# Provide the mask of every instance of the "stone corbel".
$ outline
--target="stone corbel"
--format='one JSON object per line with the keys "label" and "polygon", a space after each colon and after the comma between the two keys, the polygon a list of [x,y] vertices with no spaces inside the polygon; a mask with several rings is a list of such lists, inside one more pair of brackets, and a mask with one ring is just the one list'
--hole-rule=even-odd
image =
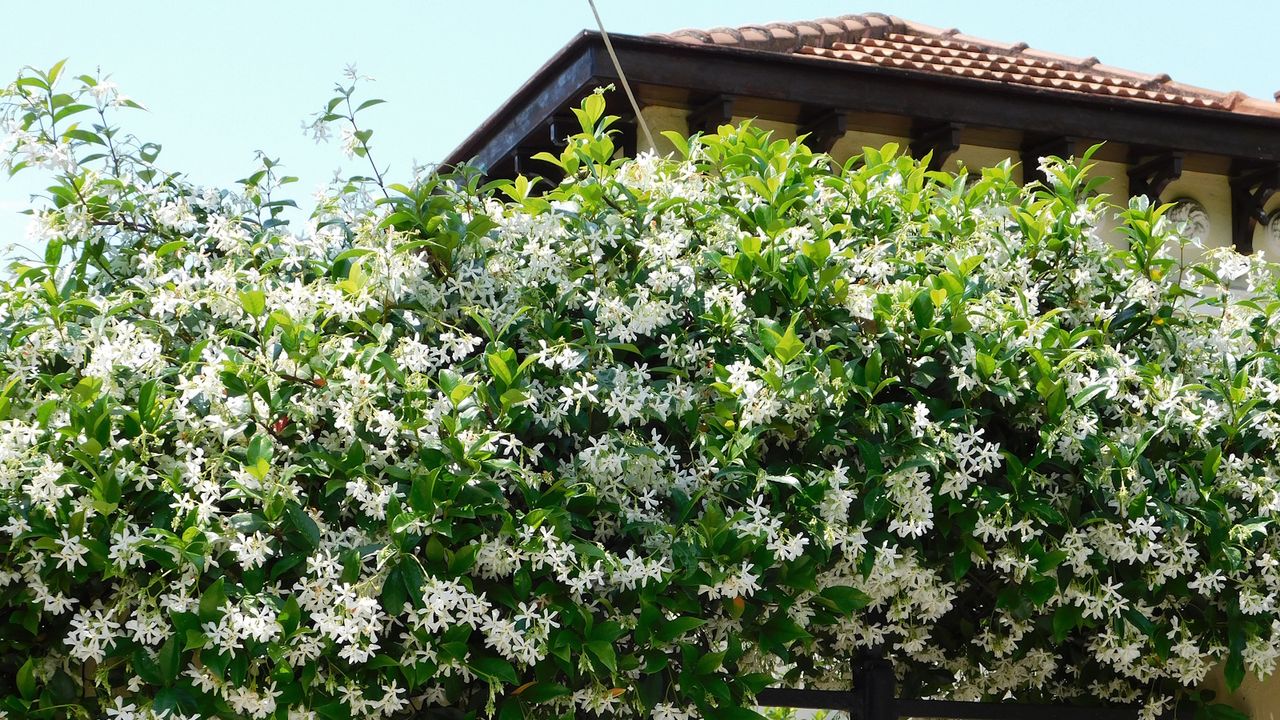
{"label": "stone corbel", "polygon": [[1145,196],[1153,203],[1160,203],[1160,197],[1171,182],[1179,178],[1182,172],[1184,156],[1178,152],[1163,152],[1158,154],[1132,157],[1128,172],[1130,197]]}
{"label": "stone corbel", "polygon": [[845,112],[833,109],[829,109],[815,114],[808,120],[801,123],[798,129],[798,134],[807,136],[805,143],[808,147],[816,152],[829,153],[839,139],[843,137],[847,130],[847,116]]}
{"label": "stone corbel", "polygon": [[717,95],[704,102],[699,106],[689,112],[687,118],[689,131],[707,134],[715,133],[720,126],[732,121],[735,99],[732,95]]}
{"label": "stone corbel", "polygon": [[913,157],[922,158],[927,154],[931,153],[928,169],[932,171],[940,170],[945,164],[948,158],[959,148],[962,125],[953,122],[927,123],[917,122],[913,128],[910,149]]}
{"label": "stone corbel", "polygon": [[1237,167],[1233,169],[1230,179],[1232,206],[1232,240],[1237,251],[1243,254],[1250,254],[1253,250],[1253,233],[1258,224],[1269,221],[1264,209],[1268,201],[1280,188],[1280,166],[1268,165],[1269,166]]}
{"label": "stone corbel", "polygon": [[1039,162],[1041,157],[1056,156],[1065,159],[1078,155],[1079,138],[1071,136],[1050,136],[1048,137],[1030,137],[1025,139],[1020,154],[1020,159],[1023,171],[1023,183],[1028,184],[1036,179],[1048,185],[1048,179],[1039,169]]}

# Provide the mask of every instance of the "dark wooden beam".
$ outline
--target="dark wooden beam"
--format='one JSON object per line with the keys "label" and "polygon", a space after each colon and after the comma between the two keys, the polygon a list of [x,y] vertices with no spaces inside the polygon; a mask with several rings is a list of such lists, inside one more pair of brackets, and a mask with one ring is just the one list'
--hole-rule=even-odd
{"label": "dark wooden beam", "polygon": [[553,182],[558,181],[562,174],[559,168],[543,160],[537,160],[532,157],[544,151],[558,157],[565,146],[567,136],[578,131],[579,127],[575,119],[564,114],[555,114],[532,127],[530,134],[511,151],[509,160],[516,174],[530,177],[541,176]]}
{"label": "dark wooden beam", "polygon": [[928,170],[941,170],[947,160],[960,147],[960,137],[963,126],[958,123],[948,122],[935,123],[931,122],[915,122],[913,126],[910,147],[913,157],[922,158],[927,154],[931,153]]}
{"label": "dark wooden beam", "polygon": [[1179,152],[1160,152],[1153,154],[1134,153],[1131,157],[1130,167],[1127,172],[1129,183],[1128,193],[1130,197],[1145,196],[1153,203],[1158,203],[1162,194],[1169,184],[1180,177],[1183,168],[1184,154]]}
{"label": "dark wooden beam", "polygon": [[581,131],[580,124],[575,116],[562,114],[554,115],[547,123],[548,140],[551,146],[558,148],[566,147],[568,137]]}
{"label": "dark wooden beam", "polygon": [[1066,160],[1074,156],[1078,156],[1079,138],[1067,135],[1033,135],[1027,135],[1020,151],[1020,160],[1022,167],[1024,184],[1037,180],[1048,185],[1049,180],[1040,169],[1040,158],[1054,156]]}
{"label": "dark wooden beam", "polygon": [[537,146],[522,146],[517,148],[511,153],[510,160],[515,174],[528,177],[541,176],[546,177],[550,171],[555,171],[556,167],[542,160],[534,160],[533,156],[543,151],[556,153],[548,148]]}
{"label": "dark wooden beam", "polygon": [[705,100],[694,107],[687,115],[688,128],[691,133],[696,132],[707,134],[714,134],[720,126],[732,122],[735,99],[732,95],[720,94]]}
{"label": "dark wooden beam", "polygon": [[1232,204],[1232,239],[1236,250],[1243,254],[1253,253],[1253,233],[1259,223],[1266,223],[1268,219],[1264,209],[1267,202],[1280,188],[1280,165],[1259,165],[1255,163],[1236,163],[1232,170],[1230,181]]}
{"label": "dark wooden beam", "polygon": [[805,143],[812,151],[823,153],[829,153],[834,146],[847,132],[848,123],[847,112],[835,109],[829,109],[821,112],[811,114],[808,119],[799,125],[797,135],[807,135]]}

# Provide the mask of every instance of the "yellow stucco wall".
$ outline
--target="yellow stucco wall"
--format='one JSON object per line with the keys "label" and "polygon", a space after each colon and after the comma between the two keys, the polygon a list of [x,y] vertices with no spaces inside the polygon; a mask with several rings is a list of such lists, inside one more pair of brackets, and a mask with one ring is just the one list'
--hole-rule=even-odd
{"label": "yellow stucco wall", "polygon": [[1161,196],[1164,201],[1171,202],[1184,198],[1190,198],[1197,201],[1204,207],[1210,222],[1209,233],[1205,241],[1205,249],[1232,246],[1230,188],[1227,178],[1222,175],[1184,170],[1179,179],[1172,182]]}
{"label": "yellow stucco wall", "polygon": [[905,150],[909,144],[909,138],[872,132],[863,132],[853,131],[845,134],[835,143],[829,153],[836,161],[843,163],[853,156],[862,154],[864,147],[880,148],[889,143],[895,143]]}
{"label": "yellow stucco wall", "polygon": [[796,124],[778,122],[764,119],[734,116],[731,121],[731,124],[737,125],[749,120],[754,127],[771,132],[773,140],[784,139],[790,140],[795,138],[798,133]]}
{"label": "yellow stucco wall", "polygon": [[[1210,218],[1210,229],[1206,248],[1231,246],[1231,205],[1229,184],[1225,175],[1185,169],[1180,178],[1169,185],[1162,197],[1166,202],[1189,197],[1203,205]],[[848,132],[835,143],[830,152],[835,160],[842,163],[862,152],[863,147],[881,147],[889,142],[897,143],[904,152],[909,145],[909,138],[899,135],[855,130]],[[945,170],[956,172],[963,167],[975,170],[996,164],[1006,159],[1019,160],[1016,153],[1008,149],[963,143],[944,165]],[[659,134],[665,129],[688,134],[687,109],[652,105],[643,109],[642,113],[654,134],[657,151],[664,153],[674,151],[673,145]],[[1095,160],[1095,175],[1111,178],[1100,189],[1114,204],[1123,205],[1128,201],[1127,167],[1124,163],[1112,160]],[[1280,260],[1280,242],[1273,242],[1261,223],[1254,234],[1255,247],[1273,261]],[[796,124],[751,118],[754,125],[773,132],[775,138],[794,138],[797,133]],[[1103,237],[1114,243],[1123,243],[1123,237],[1116,230],[1103,230]],[[1268,204],[1268,211],[1280,211],[1280,194]],[[642,136],[639,143],[640,151],[650,149]],[[749,118],[733,117],[734,124]],[[1014,176],[1021,180],[1021,170],[1016,170]]]}
{"label": "yellow stucco wall", "polygon": [[1247,674],[1241,686],[1233,693],[1226,693],[1226,685],[1221,667],[1211,673],[1203,685],[1204,688],[1212,690],[1216,693],[1215,702],[1223,702],[1244,713],[1254,720],[1280,720],[1280,674],[1274,674],[1261,682],[1254,674]]}
{"label": "yellow stucco wall", "polygon": [[641,115],[646,122],[653,136],[656,148],[649,145],[642,131],[639,135],[637,146],[638,153],[655,150],[661,154],[668,154],[674,152],[675,146],[666,138],[659,134],[665,130],[672,130],[684,135],[688,135],[688,128],[686,119],[687,111],[678,108],[650,105],[641,109]]}
{"label": "yellow stucco wall", "polygon": [[[943,170],[951,172],[959,172],[961,168],[975,172],[987,167],[992,167],[1008,159],[1018,162],[1018,158],[1010,154],[1008,150],[1001,148],[995,148],[962,143],[958,149],[951,155],[943,166]],[[1015,179],[1021,179],[1021,171],[1019,167],[1014,173]]]}

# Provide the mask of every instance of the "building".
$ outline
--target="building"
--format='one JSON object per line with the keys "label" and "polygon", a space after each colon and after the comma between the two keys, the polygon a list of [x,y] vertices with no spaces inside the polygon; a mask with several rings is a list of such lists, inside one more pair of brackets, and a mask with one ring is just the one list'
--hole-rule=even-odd
{"label": "building", "polygon": [[[1101,64],[1096,58],[1069,57],[1008,43],[987,40],[886,15],[872,13],[811,21],[676,32],[650,36],[610,36],[654,136],[661,130],[714,131],[720,124],[748,119],[784,138],[808,133],[808,144],[842,161],[868,147],[895,141],[919,157],[931,151],[933,167],[950,170],[987,166],[1011,158],[1033,173],[1042,155],[1070,156],[1104,140],[1095,173],[1112,178],[1102,189],[1118,202],[1139,194],[1178,204],[1175,216],[1188,221],[1208,247],[1233,245],[1244,253],[1262,249],[1271,258],[1280,258],[1280,102],[1188,86],[1163,75],[1147,75]],[[470,160],[495,177],[548,172],[548,167],[529,158],[540,151],[552,150],[577,128],[568,109],[595,88],[619,80],[600,33],[584,32],[574,38],[450,155],[449,165]],[[624,117],[624,146],[631,151],[647,149],[637,137],[634,115],[621,92],[610,95],[610,112]]]}

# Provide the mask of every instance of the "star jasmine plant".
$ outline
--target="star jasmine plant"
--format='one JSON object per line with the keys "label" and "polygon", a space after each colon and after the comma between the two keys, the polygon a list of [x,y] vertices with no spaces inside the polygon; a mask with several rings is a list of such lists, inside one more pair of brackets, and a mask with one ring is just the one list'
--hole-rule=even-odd
{"label": "star jasmine plant", "polygon": [[[972,176],[931,171],[890,144],[842,163],[746,124],[690,138],[669,133],[675,152],[621,158],[603,94],[590,95],[575,111],[583,128],[558,155],[542,155],[548,177],[484,182],[476,171],[422,172],[396,183],[374,162],[353,75],[311,124],[316,137],[334,136],[373,173],[339,180],[301,220],[279,165],[269,158],[234,188],[199,187],[159,164],[158,147],[124,133],[115,117],[137,104],[97,76],[69,77],[62,67],[27,71],[0,92],[0,167],[44,175],[49,189],[30,209],[36,257],[15,260],[0,285],[0,715],[11,718],[541,718],[591,716],[747,720],[763,687],[850,688],[853,660],[873,652],[890,662],[902,696],[1079,704],[1140,703],[1152,717],[1184,702],[1220,714],[1202,683],[1219,666],[1230,687],[1272,672],[1280,653],[1280,354],[1280,294],[1271,264],[1188,242],[1158,204],[1111,205],[1083,159],[1045,158],[1048,181],[1022,186],[1007,162]],[[1120,247],[1099,238],[1104,224],[1119,225]]]}

